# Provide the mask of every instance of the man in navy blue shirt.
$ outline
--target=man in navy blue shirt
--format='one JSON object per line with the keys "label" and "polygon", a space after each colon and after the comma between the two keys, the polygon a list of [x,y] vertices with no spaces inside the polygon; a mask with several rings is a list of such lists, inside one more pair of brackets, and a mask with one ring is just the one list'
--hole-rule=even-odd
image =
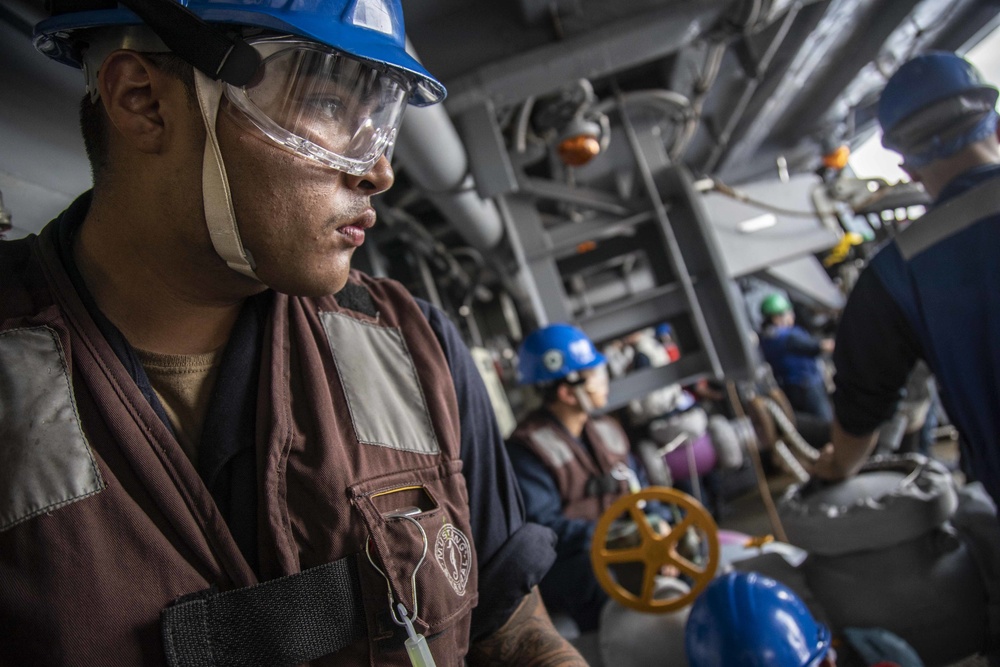
{"label": "man in navy blue shirt", "polygon": [[833,415],[823,376],[818,363],[818,356],[833,351],[833,340],[815,338],[801,327],[795,325],[795,315],[791,304],[787,298],[779,293],[772,293],[762,301],[761,308],[764,324],[760,342],[762,352],[780,386],[787,396],[795,411],[811,414],[821,418],[826,422],[832,421]]}
{"label": "man in navy blue shirt", "polygon": [[903,155],[903,167],[926,188],[934,202],[930,211],[883,247],[861,276],[845,308],[839,327],[834,361],[837,369],[832,444],[826,447],[812,472],[822,478],[836,480],[856,473],[875,445],[878,425],[893,413],[908,374],[919,357],[928,363],[938,380],[945,409],[961,433],[966,466],[996,500],[1000,500],[1000,268],[995,254],[1000,245],[1000,155],[996,133],[998,89],[985,84],[973,66],[955,54],[938,52],[919,56],[901,66],[887,84],[879,104],[879,120],[884,131],[883,144]]}

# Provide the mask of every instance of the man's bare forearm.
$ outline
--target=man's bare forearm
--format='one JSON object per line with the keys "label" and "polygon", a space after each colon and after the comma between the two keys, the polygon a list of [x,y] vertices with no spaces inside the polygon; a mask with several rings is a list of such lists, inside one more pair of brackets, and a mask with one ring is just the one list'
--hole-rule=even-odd
{"label": "man's bare forearm", "polygon": [[587,663],[570,643],[559,635],[552,623],[536,588],[524,598],[519,606],[504,625],[490,636],[473,644],[467,657],[470,667],[483,667],[497,665],[515,665],[519,667],[587,667]]}
{"label": "man's bare forearm", "polygon": [[826,480],[835,481],[843,480],[856,474],[867,460],[874,448],[877,440],[878,431],[856,436],[845,431],[836,419],[832,422],[831,437],[832,443],[827,445],[821,452],[820,458],[812,467],[810,471],[813,475]]}

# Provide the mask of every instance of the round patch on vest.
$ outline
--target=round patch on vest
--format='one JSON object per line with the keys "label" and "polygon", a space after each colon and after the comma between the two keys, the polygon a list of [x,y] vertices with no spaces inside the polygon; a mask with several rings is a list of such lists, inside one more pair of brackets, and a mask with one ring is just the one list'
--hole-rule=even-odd
{"label": "round patch on vest", "polygon": [[449,522],[441,527],[436,538],[434,548],[435,558],[455,592],[460,596],[464,596],[469,577],[472,559],[470,542],[465,535]]}
{"label": "round patch on vest", "polygon": [[562,367],[564,358],[562,352],[558,350],[553,349],[546,351],[542,358],[543,366],[550,372],[558,372]]}

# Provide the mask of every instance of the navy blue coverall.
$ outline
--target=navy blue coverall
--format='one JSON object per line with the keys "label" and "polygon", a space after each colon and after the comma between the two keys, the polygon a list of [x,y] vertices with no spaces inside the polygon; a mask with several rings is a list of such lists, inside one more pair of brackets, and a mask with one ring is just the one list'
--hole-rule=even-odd
{"label": "navy blue coverall", "polygon": [[830,422],[833,415],[823,376],[819,367],[817,358],[822,352],[819,340],[799,326],[781,327],[770,325],[765,328],[760,340],[761,350],[766,360],[771,367],[778,382],[796,411],[811,414]]}
{"label": "navy blue coverall", "polygon": [[[836,368],[834,403],[837,419],[846,432],[858,436],[871,432],[892,415],[909,372],[918,357],[925,359],[937,378],[946,411],[961,434],[966,467],[982,482],[994,500],[1000,502],[1000,263],[996,254],[1000,246],[1000,214],[967,220],[945,219],[930,222],[945,226],[951,233],[925,247],[917,246],[907,260],[896,239],[884,246],[864,271],[850,297],[839,325],[834,356]],[[969,170],[947,185],[933,206],[937,208],[979,185],[1000,187],[1000,165],[986,165]]]}

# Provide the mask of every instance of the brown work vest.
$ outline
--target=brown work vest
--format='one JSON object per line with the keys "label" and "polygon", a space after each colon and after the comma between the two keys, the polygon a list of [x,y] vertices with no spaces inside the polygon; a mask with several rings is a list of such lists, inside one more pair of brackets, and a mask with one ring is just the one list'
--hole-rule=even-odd
{"label": "brown work vest", "polygon": [[[56,255],[50,226],[38,237],[0,245],[0,457],[0,665],[163,665],[160,612],[179,597],[214,586],[226,591],[258,583],[194,466],[146,401],[93,322]],[[414,627],[427,636],[438,665],[460,665],[467,650],[471,610],[477,602],[477,562],[471,539],[467,493],[461,470],[457,400],[444,352],[419,307],[399,284],[352,272],[350,282],[368,291],[377,311],[376,318],[340,307],[335,297],[299,298],[275,295],[265,334],[257,412],[258,534],[261,579],[268,580],[348,557],[357,558],[368,636],[315,664],[346,665],[409,665],[397,628],[388,620],[388,582],[369,561],[364,547],[391,582],[392,598],[412,611],[410,577],[425,545],[414,523],[385,515],[412,506],[427,538],[427,555],[416,576],[419,616]]]}
{"label": "brown work vest", "polygon": [[[593,450],[592,457],[582,442],[573,437],[548,411],[542,409],[529,414],[513,433],[511,439],[528,447],[545,465],[555,479],[562,502],[563,512],[567,518],[597,521],[603,512],[616,500],[629,492],[626,481],[616,480],[610,476],[611,471],[621,465],[628,465],[629,442],[625,433],[617,421],[609,417],[599,416],[592,417],[585,423],[583,435],[589,440]],[[605,480],[617,481],[611,490]]]}

